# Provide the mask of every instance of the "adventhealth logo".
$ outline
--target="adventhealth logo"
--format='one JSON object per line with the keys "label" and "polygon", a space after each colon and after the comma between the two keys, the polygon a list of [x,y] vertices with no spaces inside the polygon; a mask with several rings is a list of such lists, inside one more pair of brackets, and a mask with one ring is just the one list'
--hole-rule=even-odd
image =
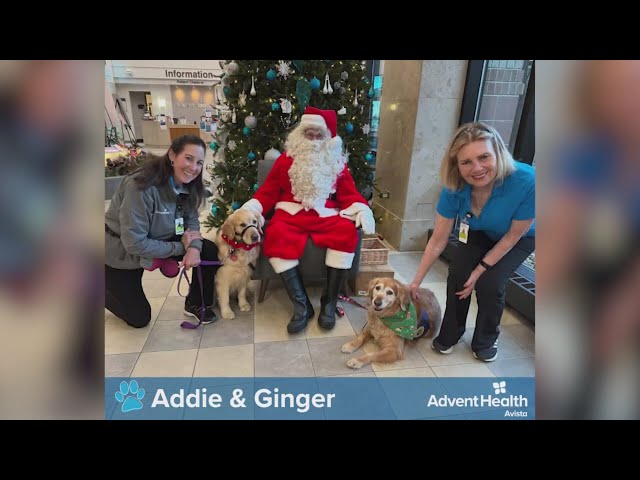
{"label": "adventhealth logo", "polygon": [[[465,397],[452,397],[445,395],[439,397],[433,394],[428,398],[427,407],[492,407],[496,408],[500,407],[509,408],[528,408],[529,399],[523,395],[512,395],[502,396],[507,393],[506,381],[492,382],[492,390],[493,394],[481,395],[476,395]],[[506,410],[505,416],[519,416],[526,417],[528,412],[518,411],[510,411]]]}
{"label": "adventhealth logo", "polygon": [[493,387],[495,390],[495,394],[502,394],[506,393],[506,384],[505,380],[500,382],[495,382],[493,383]]}
{"label": "adventhealth logo", "polygon": [[141,401],[145,395],[145,391],[142,387],[140,389],[136,380],[132,380],[128,383],[125,381],[121,382],[119,390],[115,393],[115,397],[118,402],[121,403],[121,411],[125,413],[136,410],[140,410],[144,407]]}

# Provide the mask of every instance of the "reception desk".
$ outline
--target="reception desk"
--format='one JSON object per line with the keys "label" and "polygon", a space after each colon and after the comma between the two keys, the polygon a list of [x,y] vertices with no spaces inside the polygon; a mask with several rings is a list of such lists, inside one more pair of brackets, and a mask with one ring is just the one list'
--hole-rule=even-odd
{"label": "reception desk", "polygon": [[169,125],[165,126],[165,129],[161,129],[160,123],[156,121],[148,121],[142,121],[142,135],[145,147],[158,148],[168,148],[171,143]]}
{"label": "reception desk", "polygon": [[173,140],[180,136],[189,134],[199,136],[208,145],[213,139],[211,133],[200,129],[198,125],[166,125],[166,129],[161,129],[159,121],[143,121],[143,138],[145,147],[158,148],[168,148]]}

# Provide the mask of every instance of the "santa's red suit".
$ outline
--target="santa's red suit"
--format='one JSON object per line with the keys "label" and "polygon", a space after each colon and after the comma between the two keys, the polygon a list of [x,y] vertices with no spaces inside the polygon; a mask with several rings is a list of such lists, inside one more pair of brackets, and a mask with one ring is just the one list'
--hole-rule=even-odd
{"label": "santa's red suit", "polygon": [[[265,181],[252,198],[242,206],[264,213],[276,210],[266,229],[263,250],[277,273],[295,267],[303,253],[309,235],[316,246],[327,248],[326,264],[332,268],[347,269],[351,267],[358,238],[356,227],[361,225],[366,233],[373,233],[375,226],[372,213],[366,201],[358,191],[342,155],[342,141],[336,134],[336,112],[307,107],[298,127],[290,135],[288,141],[289,150],[277,159]],[[310,128],[325,131],[327,135],[324,142],[318,142],[315,150],[303,146],[294,148],[294,138],[300,138],[300,144],[304,143],[304,131]],[[328,165],[321,171],[314,168],[313,164],[295,166],[296,158],[295,152],[299,152],[300,158],[307,162],[324,162]]]}
{"label": "santa's red suit", "polygon": [[301,118],[301,123],[289,134],[286,146],[287,152],[278,158],[264,182],[252,199],[245,203],[241,208],[250,208],[260,213],[276,210],[266,229],[262,251],[282,280],[294,307],[293,315],[287,325],[287,332],[294,333],[301,331],[315,314],[297,268],[298,260],[302,255],[309,235],[317,246],[326,247],[327,283],[322,295],[318,323],[321,328],[332,329],[335,325],[335,314],[339,293],[352,263],[358,238],[356,228],[362,226],[364,233],[374,233],[375,224],[371,210],[364,199],[357,191],[342,154],[342,141],[336,134],[337,119],[336,112],[307,107]]}

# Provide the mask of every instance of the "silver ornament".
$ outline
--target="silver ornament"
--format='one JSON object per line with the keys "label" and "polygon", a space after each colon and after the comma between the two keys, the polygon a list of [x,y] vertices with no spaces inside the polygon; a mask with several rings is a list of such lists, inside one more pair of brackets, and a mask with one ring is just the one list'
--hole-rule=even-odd
{"label": "silver ornament", "polygon": [[340,90],[340,94],[344,95],[346,93],[346,89],[345,87],[341,87]]}
{"label": "silver ornament", "polygon": [[227,65],[227,71],[229,75],[235,75],[238,73],[239,69],[239,65],[233,61]]}
{"label": "silver ornament", "polygon": [[347,80],[349,76],[347,72],[345,71],[344,70],[341,74],[341,79],[343,80]]}
{"label": "silver ornament", "polygon": [[254,78],[252,75],[252,84],[250,94],[251,96],[255,96],[257,93],[255,89]]}
{"label": "silver ornament", "polygon": [[338,90],[341,88],[341,83],[338,81],[336,81],[333,86],[334,86],[335,89]]}
{"label": "silver ornament", "polygon": [[252,129],[256,127],[257,125],[257,118],[251,113],[250,115],[245,118],[244,122],[246,127],[252,128]]}
{"label": "silver ornament", "polygon": [[274,148],[271,148],[265,153],[264,158],[265,161],[275,161],[281,154],[281,152]]}

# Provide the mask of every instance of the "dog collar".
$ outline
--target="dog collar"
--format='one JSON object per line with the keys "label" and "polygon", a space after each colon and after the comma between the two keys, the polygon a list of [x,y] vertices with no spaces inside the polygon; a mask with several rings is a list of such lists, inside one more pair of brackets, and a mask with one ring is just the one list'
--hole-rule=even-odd
{"label": "dog collar", "polygon": [[225,234],[221,234],[222,238],[232,247],[235,249],[239,249],[241,248],[247,251],[251,250],[260,244],[260,242],[258,242],[251,244],[247,244],[242,242],[238,242],[233,239],[228,238]]}
{"label": "dog collar", "polygon": [[424,328],[421,332],[416,328],[417,324],[417,316],[415,308],[412,302],[410,302],[408,310],[406,311],[399,309],[397,313],[391,316],[380,317],[380,319],[384,325],[388,327],[397,335],[406,339],[413,339],[420,336],[424,333]]}

